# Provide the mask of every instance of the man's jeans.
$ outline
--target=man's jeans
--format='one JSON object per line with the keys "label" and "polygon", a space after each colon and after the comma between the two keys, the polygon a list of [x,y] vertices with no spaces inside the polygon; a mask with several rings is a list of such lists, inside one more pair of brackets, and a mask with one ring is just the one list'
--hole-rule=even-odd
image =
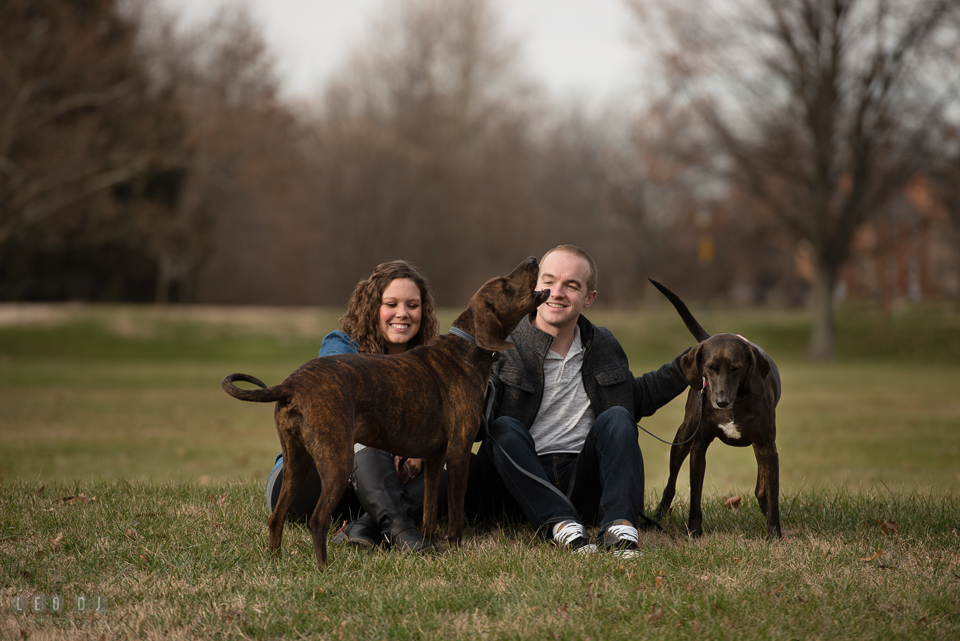
{"label": "man's jeans", "polygon": [[[549,528],[543,526],[567,520],[577,520],[585,523],[599,525],[602,530],[613,522],[625,520],[637,527],[643,504],[644,473],[636,423],[625,408],[615,407],[602,413],[595,421],[579,454],[552,454],[537,456],[533,439],[522,423],[509,417],[500,417],[487,426],[487,436],[492,442],[492,457],[498,473],[533,527],[547,537]],[[561,495],[546,484],[551,485],[567,496],[575,511]],[[537,476],[539,482],[529,476]]]}

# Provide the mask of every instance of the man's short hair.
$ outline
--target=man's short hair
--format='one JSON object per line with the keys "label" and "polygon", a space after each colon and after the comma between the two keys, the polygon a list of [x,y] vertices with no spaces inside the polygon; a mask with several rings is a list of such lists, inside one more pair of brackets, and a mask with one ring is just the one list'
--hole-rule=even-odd
{"label": "man's short hair", "polygon": [[597,280],[598,276],[596,263],[592,257],[582,248],[578,246],[570,244],[563,244],[547,251],[543,256],[540,262],[542,264],[545,259],[552,253],[558,251],[563,251],[577,256],[585,260],[589,266],[589,276],[586,284],[587,294],[596,290]]}

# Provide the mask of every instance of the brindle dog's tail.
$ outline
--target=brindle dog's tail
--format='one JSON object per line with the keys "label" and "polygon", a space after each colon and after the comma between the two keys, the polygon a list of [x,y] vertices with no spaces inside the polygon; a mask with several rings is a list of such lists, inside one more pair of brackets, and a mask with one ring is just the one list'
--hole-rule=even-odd
{"label": "brindle dog's tail", "polygon": [[698,342],[705,340],[711,336],[696,320],[681,299],[668,289],[653,279],[648,279],[660,292],[664,294],[676,309],[690,332]]}
{"label": "brindle dog's tail", "polygon": [[[252,376],[240,373],[235,373],[225,376],[221,383],[223,389],[230,395],[240,400],[256,402],[271,402],[288,399],[291,395],[289,391],[281,386],[269,387],[257,378]],[[262,388],[254,390],[239,388],[234,385],[234,381],[244,381],[252,383]]]}

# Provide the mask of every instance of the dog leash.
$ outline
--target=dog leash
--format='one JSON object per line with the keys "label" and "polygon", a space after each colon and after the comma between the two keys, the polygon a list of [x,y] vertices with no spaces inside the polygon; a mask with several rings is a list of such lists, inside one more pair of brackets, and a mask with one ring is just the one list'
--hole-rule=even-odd
{"label": "dog leash", "polygon": [[561,498],[572,511],[572,513],[578,515],[579,512],[568,496],[551,483],[533,474],[526,470],[514,461],[496,439],[488,433],[487,437],[491,439],[497,449],[515,469],[534,481],[548,489]]}
{"label": "dog leash", "polygon": [[409,457],[401,457],[397,465],[398,469],[401,465],[402,466],[406,467],[407,473],[408,475],[407,480],[412,480],[413,477],[411,469],[408,463]]}
{"label": "dog leash", "polygon": [[708,383],[704,377],[703,381],[703,385],[700,391],[699,416],[698,424],[690,438],[683,441],[674,443],[668,442],[647,430],[638,424],[638,427],[652,437],[661,442],[670,446],[687,444],[694,438],[701,427],[704,413],[705,398],[704,393]]}
{"label": "dog leash", "polygon": [[[549,490],[558,496],[571,510],[573,514],[578,515],[581,514],[568,495],[551,483],[527,471],[514,461],[500,444],[493,437],[488,434],[495,447],[516,470]],[[648,517],[641,512],[638,516],[645,523],[644,528],[652,526],[662,531],[663,527],[656,521]],[[568,494],[573,492],[576,476],[575,470],[568,482]]]}

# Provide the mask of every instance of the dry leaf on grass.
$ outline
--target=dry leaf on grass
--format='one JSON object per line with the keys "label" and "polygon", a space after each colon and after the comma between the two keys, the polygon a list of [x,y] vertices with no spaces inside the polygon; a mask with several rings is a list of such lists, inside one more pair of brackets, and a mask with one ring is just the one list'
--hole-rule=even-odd
{"label": "dry leaf on grass", "polygon": [[878,520],[877,523],[881,526],[881,530],[883,534],[888,535],[894,533],[898,531],[899,527],[898,523],[890,520],[882,521]]}
{"label": "dry leaf on grass", "polygon": [[661,576],[656,576],[655,579],[655,588],[659,589],[663,587],[663,577]]}
{"label": "dry leaf on grass", "polygon": [[732,510],[740,506],[742,499],[740,495],[737,495],[729,497],[725,501],[723,506],[729,510]]}
{"label": "dry leaf on grass", "polygon": [[878,558],[882,555],[883,551],[879,549],[876,553],[869,557],[865,557],[860,559],[861,561],[865,561],[867,562],[872,561]]}
{"label": "dry leaf on grass", "polygon": [[96,501],[96,496],[88,496],[83,493],[72,496],[60,497],[57,501],[66,503],[71,504],[91,502]]}
{"label": "dry leaf on grass", "polygon": [[51,544],[52,548],[54,552],[58,552],[61,550],[63,537],[63,533],[61,530],[55,538],[49,540]]}
{"label": "dry leaf on grass", "polygon": [[658,607],[656,610],[648,615],[647,616],[648,621],[652,623],[657,621],[662,618],[663,614],[662,608]]}

